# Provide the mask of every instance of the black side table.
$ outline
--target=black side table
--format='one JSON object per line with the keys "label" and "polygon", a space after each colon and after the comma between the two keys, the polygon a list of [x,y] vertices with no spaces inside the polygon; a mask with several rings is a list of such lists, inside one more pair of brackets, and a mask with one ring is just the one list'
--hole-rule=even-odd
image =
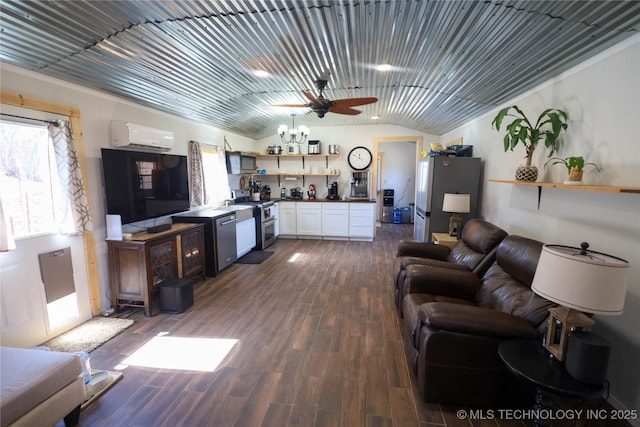
{"label": "black side table", "polygon": [[[562,364],[554,358],[543,348],[541,343],[535,340],[525,339],[519,339],[502,342],[499,347],[498,353],[510,371],[533,383],[536,388],[536,400],[535,407],[536,413],[552,409],[552,394],[556,394],[584,399],[596,399],[603,396],[605,388],[604,384],[598,385],[590,385],[575,380],[566,370]],[[546,426],[550,425],[548,420],[540,419],[534,419],[534,426]]]}

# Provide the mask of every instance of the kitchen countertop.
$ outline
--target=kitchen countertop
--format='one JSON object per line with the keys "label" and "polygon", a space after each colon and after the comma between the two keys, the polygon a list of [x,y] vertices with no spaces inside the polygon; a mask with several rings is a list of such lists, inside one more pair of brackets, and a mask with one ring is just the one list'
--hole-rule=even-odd
{"label": "kitchen countertop", "polygon": [[207,208],[185,212],[178,214],[172,216],[185,217],[195,217],[216,218],[233,214],[233,211],[229,210],[222,210],[220,206],[220,208]]}
{"label": "kitchen countertop", "polygon": [[271,201],[278,202],[307,202],[311,203],[320,202],[326,202],[331,203],[335,202],[350,203],[374,203],[377,201],[370,199],[354,199],[340,200],[342,199],[337,200],[319,199],[314,200],[304,199],[288,199],[272,198]]}

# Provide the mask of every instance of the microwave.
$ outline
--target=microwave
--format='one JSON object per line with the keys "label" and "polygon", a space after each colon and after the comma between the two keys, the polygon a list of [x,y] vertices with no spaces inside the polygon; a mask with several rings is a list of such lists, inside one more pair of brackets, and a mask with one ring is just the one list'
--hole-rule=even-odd
{"label": "microwave", "polygon": [[236,175],[239,174],[245,174],[256,173],[257,164],[255,155],[250,153],[242,152],[226,152],[226,157],[227,173]]}

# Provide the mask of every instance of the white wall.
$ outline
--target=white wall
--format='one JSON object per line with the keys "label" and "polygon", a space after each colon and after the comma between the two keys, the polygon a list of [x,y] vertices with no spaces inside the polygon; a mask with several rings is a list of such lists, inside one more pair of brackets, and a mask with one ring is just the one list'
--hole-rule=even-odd
{"label": "white wall", "polygon": [[[483,217],[506,229],[510,233],[535,238],[544,242],[578,246],[584,241],[589,242],[593,250],[611,254],[628,260],[631,265],[624,313],[619,316],[596,316],[596,331],[608,339],[612,346],[609,373],[612,396],[628,409],[640,409],[640,259],[640,194],[624,194],[543,188],[540,209],[537,209],[537,188],[484,182]],[[570,120],[560,157],[579,155],[602,166],[602,174],[585,173],[585,181],[592,184],[640,187],[640,37],[637,36],[531,92],[502,106],[518,104],[528,116],[537,116],[544,109],[550,107],[561,108],[568,112]],[[513,152],[503,152],[502,135],[491,128],[491,122],[497,110],[441,137],[445,141],[462,136],[466,144],[474,144],[474,154],[484,159],[486,179],[512,180],[515,168],[524,161],[524,150],[521,146]],[[540,181],[563,182],[564,167],[556,166],[546,171],[542,170],[546,158],[541,146],[536,150],[534,162],[541,170]]]}

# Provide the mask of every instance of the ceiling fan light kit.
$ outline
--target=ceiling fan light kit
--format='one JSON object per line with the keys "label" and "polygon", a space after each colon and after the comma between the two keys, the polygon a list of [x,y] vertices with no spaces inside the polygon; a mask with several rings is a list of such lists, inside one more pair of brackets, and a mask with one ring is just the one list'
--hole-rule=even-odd
{"label": "ceiling fan light kit", "polygon": [[[288,128],[287,125],[280,125],[278,128],[278,133],[281,137],[281,141],[285,144],[301,144],[305,142],[311,130],[306,126],[302,125],[295,129],[295,114],[292,114],[292,124],[291,128]],[[288,139],[284,137],[288,130]]]}

